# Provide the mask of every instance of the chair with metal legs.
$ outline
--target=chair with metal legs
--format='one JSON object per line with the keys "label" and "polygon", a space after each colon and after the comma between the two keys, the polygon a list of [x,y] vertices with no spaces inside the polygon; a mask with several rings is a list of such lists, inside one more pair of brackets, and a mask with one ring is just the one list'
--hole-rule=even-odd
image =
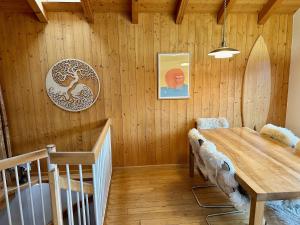
{"label": "chair with metal legs", "polygon": [[[198,198],[195,192],[196,189],[201,189],[213,187],[218,187],[228,196],[233,193],[238,191],[238,184],[234,178],[234,168],[230,160],[224,155],[216,150],[216,148],[214,144],[208,141],[202,136],[198,130],[192,129],[189,133],[189,139],[194,155],[199,157],[203,163],[205,167],[204,173],[205,171],[204,177],[208,178],[212,184],[207,184],[195,186],[192,187],[192,192],[195,199],[199,207],[204,208],[236,208],[232,205],[210,205],[201,203]],[[207,224],[210,225],[209,218],[222,216],[232,214],[244,213],[240,210],[232,210],[234,211],[223,212],[211,214],[207,215],[206,220]],[[232,184],[226,183],[229,174],[230,175]],[[203,165],[201,165],[201,173],[203,170]],[[199,160],[195,160],[197,165],[199,162]],[[219,168],[218,165],[223,165]],[[218,185],[214,185],[215,182]],[[240,194],[239,192],[235,194]]]}

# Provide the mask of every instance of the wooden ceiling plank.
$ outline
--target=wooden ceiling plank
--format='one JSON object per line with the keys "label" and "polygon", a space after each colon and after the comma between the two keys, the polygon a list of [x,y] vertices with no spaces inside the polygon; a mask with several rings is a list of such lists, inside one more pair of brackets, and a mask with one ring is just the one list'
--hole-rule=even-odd
{"label": "wooden ceiling plank", "polygon": [[83,9],[84,14],[88,22],[93,23],[94,21],[94,16],[93,11],[92,9],[90,0],[81,0],[81,4]]}
{"label": "wooden ceiling plank", "polygon": [[[222,4],[219,10],[218,9],[217,19],[217,23],[219,24],[223,24],[224,20],[224,3],[222,3]],[[227,5],[226,10],[227,8],[227,14],[228,12],[229,14],[232,9],[236,1],[237,0],[227,0]]]}
{"label": "wooden ceiling plank", "polygon": [[181,24],[183,20],[189,0],[178,0],[176,15],[175,22],[177,24]]}
{"label": "wooden ceiling plank", "polygon": [[131,15],[132,23],[134,24],[138,24],[138,20],[139,8],[139,4],[138,0],[132,0]]}
{"label": "wooden ceiling plank", "polygon": [[48,21],[46,13],[46,11],[45,11],[41,1],[39,0],[27,0],[28,3],[39,20],[39,21],[43,23],[47,23]]}
{"label": "wooden ceiling plank", "polygon": [[283,1],[284,0],[269,0],[263,7],[261,11],[259,12],[258,19],[258,24],[262,24],[261,25],[265,23],[276,9],[280,6]]}

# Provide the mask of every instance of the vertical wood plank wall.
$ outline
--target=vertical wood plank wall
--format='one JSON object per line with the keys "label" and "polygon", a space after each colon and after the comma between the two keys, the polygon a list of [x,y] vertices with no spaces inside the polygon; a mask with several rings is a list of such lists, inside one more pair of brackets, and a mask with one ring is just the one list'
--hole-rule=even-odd
{"label": "vertical wood plank wall", "polygon": [[[229,16],[228,44],[241,50],[241,54],[230,60],[216,60],[208,57],[207,53],[219,45],[221,28],[216,22],[215,15],[205,14],[187,14],[181,25],[176,25],[170,14],[140,14],[139,25],[133,25],[127,15],[110,13],[96,14],[94,24],[88,24],[81,13],[49,13],[49,21],[47,25],[37,22],[33,15],[25,14],[0,14],[0,81],[3,88],[8,115],[14,155],[30,151],[54,142],[61,151],[84,151],[91,148],[96,138],[95,132],[105,118],[113,118],[113,157],[115,166],[122,166],[175,163],[187,163],[187,132],[194,124],[194,118],[224,116],[229,119],[231,126],[241,126],[241,94],[243,76],[250,51],[258,36],[262,34],[267,44],[272,64],[272,95],[269,122],[284,125],[286,108],[291,41],[292,15],[274,15],[264,26],[257,26],[257,14],[234,14]],[[87,111],[76,113],[65,112],[52,104],[45,91],[45,77],[49,69],[54,63],[63,58],[79,58],[91,64],[97,72],[101,81],[101,94],[95,105]],[[190,100],[157,100],[157,52],[186,52],[192,52]]]}

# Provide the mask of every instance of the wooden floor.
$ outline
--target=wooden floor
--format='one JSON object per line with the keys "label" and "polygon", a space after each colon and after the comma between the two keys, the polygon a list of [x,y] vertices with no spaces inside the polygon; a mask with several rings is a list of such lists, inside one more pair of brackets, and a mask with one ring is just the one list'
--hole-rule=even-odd
{"label": "wooden floor", "polygon": [[[113,175],[105,223],[105,225],[197,225],[206,225],[205,221],[206,215],[223,211],[219,209],[205,209],[199,208],[192,195],[191,188],[193,184],[199,184],[204,182],[196,175],[194,179],[189,177],[187,167],[171,166],[153,166],[151,167],[142,167],[115,169]],[[201,201],[209,203],[228,203],[227,199],[217,188],[210,188],[205,190],[201,190]],[[222,224],[231,225],[236,225],[249,224],[246,215],[232,215],[219,218],[210,218],[211,225],[218,225]]]}

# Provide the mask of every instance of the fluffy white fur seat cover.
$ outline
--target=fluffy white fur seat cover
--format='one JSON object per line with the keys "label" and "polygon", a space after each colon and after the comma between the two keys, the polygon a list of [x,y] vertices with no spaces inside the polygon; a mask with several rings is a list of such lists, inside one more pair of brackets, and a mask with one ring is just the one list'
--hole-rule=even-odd
{"label": "fluffy white fur seat cover", "polygon": [[274,221],[274,217],[277,219],[276,224],[269,224],[272,225],[299,225],[300,223],[300,199],[295,199],[297,200],[286,200],[274,201],[270,201],[266,203],[265,217],[267,222],[270,221]]}
{"label": "fluffy white fur seat cover", "polygon": [[292,147],[295,147],[298,142],[299,142],[299,138],[291,131],[286,128],[281,127],[273,125],[274,124],[267,124],[261,129],[260,133],[266,135],[283,143]]}
{"label": "fluffy white fur seat cover", "polygon": [[238,210],[245,211],[249,209],[249,202],[248,198],[240,193],[238,189],[239,185],[235,178],[235,172],[234,167],[230,159],[216,149],[216,146],[211,142],[207,140],[201,135],[197,129],[191,129],[189,135],[191,145],[195,147],[195,151],[193,147],[193,150],[195,155],[200,158],[203,163],[202,165],[196,165],[201,168],[201,172],[207,176],[211,182],[215,184],[226,194],[227,194],[234,205]]}
{"label": "fluffy white fur seat cover", "polygon": [[226,118],[225,118],[219,117],[221,118],[198,118],[197,121],[197,129],[207,129],[224,128],[229,128],[229,123]]}
{"label": "fluffy white fur seat cover", "polygon": [[207,173],[204,162],[203,161],[200,155],[200,145],[199,140],[204,140],[205,138],[194,128],[190,130],[188,134],[190,145],[191,143],[193,153],[195,157],[195,161],[196,165],[206,179],[207,179]]}

